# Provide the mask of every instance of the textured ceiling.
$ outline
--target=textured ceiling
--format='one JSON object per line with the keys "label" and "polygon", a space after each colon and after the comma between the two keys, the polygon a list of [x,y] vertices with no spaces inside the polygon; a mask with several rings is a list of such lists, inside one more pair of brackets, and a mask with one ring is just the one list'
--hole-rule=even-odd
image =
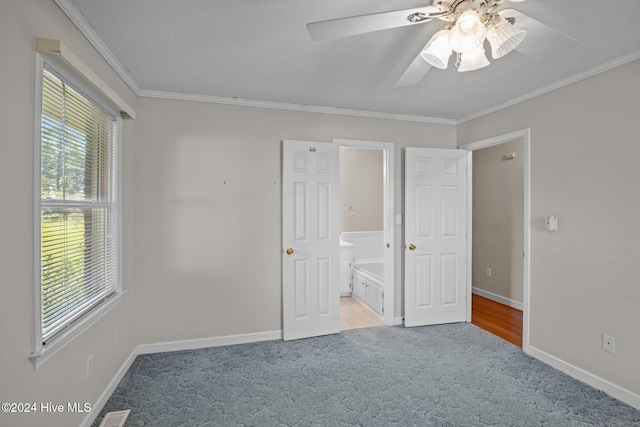
{"label": "textured ceiling", "polygon": [[75,7],[100,39],[143,91],[160,91],[355,110],[459,120],[521,97],[585,71],[625,56],[639,57],[640,47],[640,0],[619,0],[608,2],[589,0],[528,0],[523,3],[505,3],[501,8],[512,7],[576,40],[578,44],[562,55],[537,62],[516,51],[477,71],[459,74],[451,64],[447,70],[432,69],[417,85],[394,89],[395,83],[433,34],[444,25],[439,21],[320,42],[312,42],[305,25],[310,22],[424,6],[428,0],[76,0],[59,0],[59,4]]}

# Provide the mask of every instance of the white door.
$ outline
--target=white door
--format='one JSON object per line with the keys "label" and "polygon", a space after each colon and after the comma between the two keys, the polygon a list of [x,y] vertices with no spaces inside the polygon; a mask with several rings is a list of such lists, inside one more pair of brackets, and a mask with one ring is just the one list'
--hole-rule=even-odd
{"label": "white door", "polygon": [[339,146],[335,144],[300,141],[283,141],[283,339],[288,340],[335,333],[339,331]]}
{"label": "white door", "polygon": [[415,326],[467,321],[467,240],[466,236],[467,194],[466,165],[467,151],[451,149],[406,148],[405,164],[405,326]]}

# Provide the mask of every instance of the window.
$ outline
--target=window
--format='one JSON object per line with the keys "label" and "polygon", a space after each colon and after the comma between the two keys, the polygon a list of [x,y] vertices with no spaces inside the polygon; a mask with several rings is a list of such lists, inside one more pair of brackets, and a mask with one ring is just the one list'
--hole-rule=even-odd
{"label": "window", "polygon": [[38,163],[39,177],[39,209],[36,225],[39,270],[36,274],[36,328],[33,359],[39,358],[44,353],[69,339],[99,313],[105,310],[120,292],[119,267],[119,218],[117,186],[118,180],[117,144],[119,121],[80,80],[63,68],[45,61],[42,70],[42,90]]}

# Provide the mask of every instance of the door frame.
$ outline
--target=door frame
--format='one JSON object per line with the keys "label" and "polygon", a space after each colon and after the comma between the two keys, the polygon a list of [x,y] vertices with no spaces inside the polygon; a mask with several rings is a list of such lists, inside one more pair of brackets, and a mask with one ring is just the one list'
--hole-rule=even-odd
{"label": "door frame", "polygon": [[[472,152],[476,150],[516,140],[523,139],[524,199],[524,238],[523,271],[523,337],[522,348],[525,353],[529,353],[530,331],[530,245],[531,223],[531,158],[530,127],[516,131],[466,144],[458,147]],[[467,227],[468,231],[467,250],[469,259],[467,275],[468,321],[471,322],[472,292],[472,243],[472,180],[472,154],[468,160],[468,172],[467,176],[468,186],[468,210]]]}
{"label": "door frame", "polygon": [[390,142],[342,139],[335,138],[331,141],[341,147],[383,150],[383,236],[384,242],[387,246],[383,256],[384,268],[384,310],[383,319],[386,325],[392,325],[396,324],[394,319],[395,283],[395,245],[394,241],[395,235],[395,204],[394,191],[395,185],[394,164],[394,143]]}

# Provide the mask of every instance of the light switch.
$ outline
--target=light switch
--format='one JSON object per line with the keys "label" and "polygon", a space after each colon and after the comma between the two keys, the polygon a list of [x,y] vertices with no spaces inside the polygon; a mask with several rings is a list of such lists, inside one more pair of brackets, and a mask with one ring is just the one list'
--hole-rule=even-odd
{"label": "light switch", "polygon": [[546,227],[547,231],[552,232],[554,232],[558,230],[558,220],[557,216],[546,216]]}

